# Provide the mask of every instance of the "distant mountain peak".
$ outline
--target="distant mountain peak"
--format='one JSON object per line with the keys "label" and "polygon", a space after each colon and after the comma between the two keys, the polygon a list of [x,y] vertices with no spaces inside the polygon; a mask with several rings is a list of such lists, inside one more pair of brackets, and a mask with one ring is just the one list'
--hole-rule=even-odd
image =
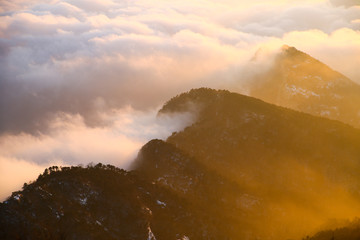
{"label": "distant mountain peak", "polygon": [[291,47],[288,45],[284,44],[283,46],[282,44],[281,50],[286,50],[290,48],[294,48],[295,47]]}
{"label": "distant mountain peak", "polygon": [[283,45],[280,50],[280,51],[276,56],[277,60],[281,59],[285,60],[285,59],[294,61],[299,62],[307,62],[305,63],[314,62],[319,62],[319,61],[309,55],[304,52],[303,52],[292,46],[284,45]]}
{"label": "distant mountain peak", "polygon": [[301,53],[299,52],[303,53],[302,52],[295,48],[295,47],[284,44],[280,49],[282,52],[297,52]]}
{"label": "distant mountain peak", "polygon": [[342,74],[332,69],[327,65],[307,54],[291,46],[283,45],[278,53],[273,59],[272,67],[262,74],[257,75],[255,79],[250,84],[250,95],[271,103],[315,115],[343,121],[356,127],[360,127],[360,104],[354,104],[360,102],[360,86],[353,82],[348,78]]}
{"label": "distant mountain peak", "polygon": [[280,52],[283,54],[289,54],[300,53],[304,53],[302,52],[295,48],[295,47],[284,44],[280,49]]}

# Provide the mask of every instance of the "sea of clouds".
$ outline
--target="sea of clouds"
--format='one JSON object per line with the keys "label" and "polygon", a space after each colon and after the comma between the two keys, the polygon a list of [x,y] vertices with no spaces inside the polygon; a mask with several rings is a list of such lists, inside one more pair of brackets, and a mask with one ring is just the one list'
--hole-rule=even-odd
{"label": "sea of clouds", "polygon": [[[315,0],[310,1],[282,0],[256,0],[252,1],[234,0],[155,0],[151,1],[139,0],[25,0],[2,0],[0,4],[0,199],[4,198],[21,187],[23,183],[34,179],[46,167],[53,165],[72,165],[102,162],[126,168],[135,157],[140,147],[153,138],[166,139],[172,132],[181,130],[194,119],[190,114],[157,118],[157,112],[161,105],[175,95],[192,88],[203,87],[222,88],[245,93],[242,83],[254,72],[262,69],[248,67],[248,62],[260,47],[271,54],[284,44],[293,46],[320,60],[349,77],[360,84],[360,6],[357,0]],[[264,64],[271,61],[271,57],[263,59]]]}

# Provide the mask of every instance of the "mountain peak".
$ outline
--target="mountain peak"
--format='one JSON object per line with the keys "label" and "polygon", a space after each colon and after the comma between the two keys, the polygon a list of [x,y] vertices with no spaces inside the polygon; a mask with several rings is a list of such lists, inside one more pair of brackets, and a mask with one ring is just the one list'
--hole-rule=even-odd
{"label": "mountain peak", "polygon": [[282,52],[302,52],[297,49],[295,47],[284,44],[280,49]]}
{"label": "mountain peak", "polygon": [[272,67],[264,73],[257,76],[255,80],[250,84],[250,95],[271,103],[315,115],[343,121],[356,127],[360,127],[360,106],[355,106],[353,102],[360,102],[360,86],[353,82],[348,78],[320,61],[294,47],[283,45],[280,52],[275,57]]}
{"label": "mountain peak", "polygon": [[295,47],[284,44],[280,49],[280,51],[283,53],[294,52],[298,52],[300,51],[295,48]]}
{"label": "mountain peak", "polygon": [[283,46],[282,44],[281,50],[285,50],[289,48],[292,48],[288,45],[284,44]]}
{"label": "mountain peak", "polygon": [[299,55],[305,57],[312,58],[311,56],[303,52],[292,46],[284,45],[281,48],[281,54],[284,56],[289,57],[293,57]]}

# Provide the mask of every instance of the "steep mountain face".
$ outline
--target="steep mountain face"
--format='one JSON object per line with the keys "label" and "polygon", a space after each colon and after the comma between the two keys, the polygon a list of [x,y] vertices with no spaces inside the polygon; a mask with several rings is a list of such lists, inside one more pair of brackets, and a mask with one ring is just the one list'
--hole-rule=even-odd
{"label": "steep mountain face", "polygon": [[197,89],[181,95],[168,102],[159,113],[185,111],[190,107],[198,106],[198,118],[196,122],[181,132],[176,133],[169,137],[167,141],[196,159],[207,168],[215,172],[222,177],[239,185],[243,192],[257,201],[258,216],[253,215],[248,218],[257,223],[252,229],[251,236],[256,236],[262,239],[278,239],[295,238],[305,233],[310,233],[317,230],[331,219],[344,219],[356,217],[360,215],[359,180],[358,173],[360,169],[360,131],[342,123],[320,118],[268,104],[256,99],[224,91],[218,91],[207,89]]}
{"label": "steep mountain face", "polygon": [[360,128],[360,86],[341,74],[333,70],[319,61],[293,47],[283,46],[282,50],[275,59],[273,66],[263,74],[256,77],[249,87],[251,96],[261,99],[267,102],[315,115],[337,120],[347,123],[355,127]]}
{"label": "steep mountain face", "polygon": [[201,212],[208,228],[213,230],[218,237],[217,239],[244,239],[256,237],[252,232],[256,224],[256,216],[262,213],[261,209],[257,208],[260,200],[247,194],[238,184],[218,174],[201,163],[197,159],[190,157],[185,153],[171,144],[160,140],[152,140],[142,148],[137,158],[132,167],[152,182],[174,193],[190,205],[192,210]]}

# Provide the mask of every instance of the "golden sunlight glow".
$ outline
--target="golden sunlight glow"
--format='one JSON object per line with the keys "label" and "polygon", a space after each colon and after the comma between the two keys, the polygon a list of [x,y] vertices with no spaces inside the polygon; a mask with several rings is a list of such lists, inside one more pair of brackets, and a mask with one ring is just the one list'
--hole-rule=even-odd
{"label": "golden sunlight glow", "polygon": [[[316,235],[319,231],[347,227],[351,221],[360,217],[360,131],[360,2],[354,0],[131,0],[0,0],[0,201],[4,200],[15,191],[20,191],[24,182],[35,181],[38,174],[51,165],[75,166],[101,162],[98,166],[66,168],[70,176],[74,170],[111,172],[119,178],[119,192],[115,196],[124,193],[119,212],[110,216],[92,215],[83,198],[71,208],[83,211],[63,221],[54,207],[47,207],[44,216],[53,218],[56,227],[69,220],[89,226],[104,235],[123,239],[118,230],[111,231],[106,224],[113,221],[112,217],[124,218],[113,224],[134,222],[125,232],[134,230],[137,222],[144,228],[140,239],[216,239],[216,233],[230,239],[283,240],[287,239],[328,240],[327,235]],[[0,222],[12,225],[14,221],[4,220],[2,214],[15,205],[23,208],[15,214],[32,216],[29,226],[41,215],[32,214],[14,194],[8,205],[0,203]],[[34,233],[51,238],[46,229],[47,220],[43,220]],[[73,231],[83,231],[80,226],[56,232],[65,235]],[[41,184],[62,171],[56,168],[51,176],[46,172]],[[145,164],[145,173],[134,165],[139,162]],[[39,200],[50,204],[55,198],[42,199],[40,194]],[[86,221],[76,219],[80,215],[86,217]],[[39,191],[34,189],[34,202]],[[126,169],[121,171],[107,164]],[[95,197],[92,207],[98,208]],[[95,181],[93,186],[107,182]],[[137,180],[143,185],[134,187]],[[80,182],[76,190],[83,190]],[[86,183],[91,192],[93,185]],[[0,238],[4,236],[0,225]],[[227,89],[222,92],[210,89]]]}

